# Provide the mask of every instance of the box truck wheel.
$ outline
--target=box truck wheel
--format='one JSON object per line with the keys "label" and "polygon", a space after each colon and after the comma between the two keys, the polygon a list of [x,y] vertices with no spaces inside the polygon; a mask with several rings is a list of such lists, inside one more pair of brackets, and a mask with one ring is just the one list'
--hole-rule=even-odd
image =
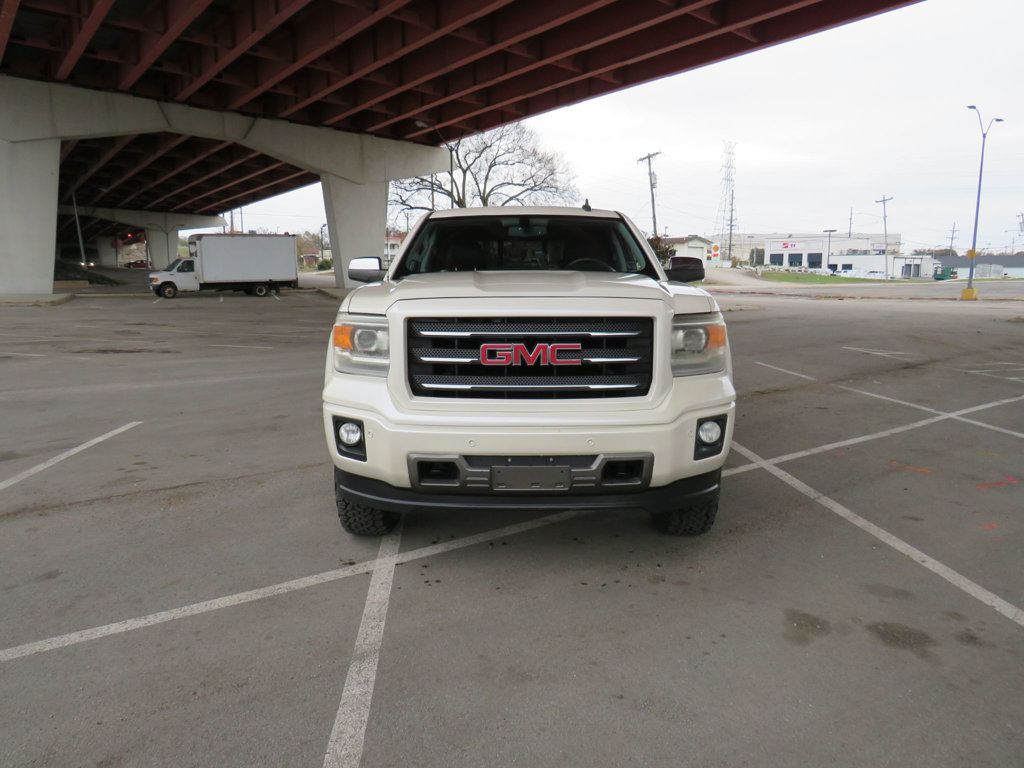
{"label": "box truck wheel", "polygon": [[254,295],[258,297],[264,297],[269,294],[269,290],[267,285],[263,284],[256,284],[252,290]]}
{"label": "box truck wheel", "polygon": [[169,282],[161,284],[159,291],[160,295],[164,298],[170,299],[175,297],[177,295],[178,291],[174,284]]}
{"label": "box truck wheel", "polygon": [[713,498],[700,504],[667,511],[652,513],[652,521],[654,525],[660,532],[676,536],[695,536],[707,533],[713,526],[718,509],[719,498],[717,492]]}

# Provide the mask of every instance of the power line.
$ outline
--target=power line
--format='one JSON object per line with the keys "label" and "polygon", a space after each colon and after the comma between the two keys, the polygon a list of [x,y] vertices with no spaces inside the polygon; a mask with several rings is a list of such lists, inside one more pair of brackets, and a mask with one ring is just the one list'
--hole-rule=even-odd
{"label": "power line", "polygon": [[651,210],[652,220],[652,236],[656,238],[658,234],[655,202],[655,189],[657,185],[657,179],[653,169],[652,162],[654,158],[662,153],[658,151],[646,155],[638,159],[638,163],[646,162],[648,169],[648,176],[650,191]]}

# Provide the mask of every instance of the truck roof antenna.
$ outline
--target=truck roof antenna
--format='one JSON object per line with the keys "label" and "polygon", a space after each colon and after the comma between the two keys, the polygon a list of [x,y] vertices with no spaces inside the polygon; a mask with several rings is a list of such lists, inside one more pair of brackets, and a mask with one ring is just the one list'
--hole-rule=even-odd
{"label": "truck roof antenna", "polygon": [[582,209],[585,211],[590,212],[592,209],[589,203],[589,198],[587,198],[584,202]]}

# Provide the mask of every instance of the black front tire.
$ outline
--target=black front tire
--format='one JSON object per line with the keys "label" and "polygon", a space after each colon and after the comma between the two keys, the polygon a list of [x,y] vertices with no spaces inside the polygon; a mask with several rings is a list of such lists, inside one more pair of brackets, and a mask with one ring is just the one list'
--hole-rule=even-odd
{"label": "black front tire", "polygon": [[400,520],[400,515],[394,512],[378,509],[353,502],[346,497],[336,487],[336,501],[339,518],[343,529],[348,533],[359,536],[382,536],[392,531]]}
{"label": "black front tire", "polygon": [[267,285],[263,284],[258,284],[252,288],[253,294],[258,297],[264,297],[269,294],[269,290]]}
{"label": "black front tire", "polygon": [[160,286],[160,295],[166,299],[173,299],[178,293],[176,286],[171,283],[165,283]]}
{"label": "black front tire", "polygon": [[713,526],[717,514],[719,502],[718,493],[713,498],[700,504],[674,510],[652,513],[652,522],[657,530],[668,535],[679,536],[698,536],[707,533]]}

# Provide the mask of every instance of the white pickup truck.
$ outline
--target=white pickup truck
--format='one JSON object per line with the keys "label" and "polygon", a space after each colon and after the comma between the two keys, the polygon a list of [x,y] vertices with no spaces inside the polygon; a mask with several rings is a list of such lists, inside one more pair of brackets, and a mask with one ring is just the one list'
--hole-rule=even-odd
{"label": "white pickup truck", "polygon": [[657,528],[673,535],[698,535],[710,529],[717,513],[721,468],[729,451],[734,425],[735,399],[726,329],[716,301],[705,290],[683,284],[703,279],[703,261],[693,258],[665,273],[635,225],[620,213],[588,209],[509,207],[442,211],[423,217],[386,275],[375,257],[352,260],[348,275],[355,281],[377,281],[348,293],[339,310],[329,344],[323,393],[323,422],[334,471],[337,506],[343,529],[357,535],[381,535],[392,529],[401,513],[421,509],[648,509]]}
{"label": "white pickup truck", "polygon": [[188,241],[188,257],[176,259],[166,267],[149,275],[150,286],[154,293],[164,298],[173,298],[179,293],[205,290],[224,291],[243,291],[249,295],[266,296],[273,291],[279,292],[280,287],[297,287],[297,254],[295,235],[257,234],[200,234],[191,236]]}

